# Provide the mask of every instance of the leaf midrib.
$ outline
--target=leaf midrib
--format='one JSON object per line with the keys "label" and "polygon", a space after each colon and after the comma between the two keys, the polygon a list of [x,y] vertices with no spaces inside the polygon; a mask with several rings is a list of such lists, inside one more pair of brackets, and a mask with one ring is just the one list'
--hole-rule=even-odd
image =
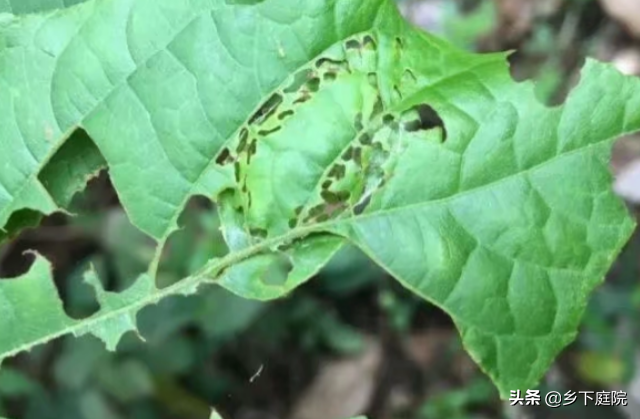
{"label": "leaf midrib", "polygon": [[[14,356],[31,348],[68,334],[72,334],[83,329],[91,329],[93,325],[127,313],[135,315],[143,308],[170,296],[181,295],[190,295],[184,291],[192,287],[198,287],[204,284],[213,284],[223,275],[224,271],[252,257],[260,254],[280,244],[304,238],[310,234],[322,231],[322,225],[315,225],[291,231],[286,234],[252,245],[240,251],[228,254],[224,257],[209,263],[195,273],[177,283],[162,289],[156,289],[146,297],[124,307],[98,314],[82,320],[76,320],[72,326],[65,328],[0,355],[0,360]],[[126,293],[126,289],[118,294]]]}

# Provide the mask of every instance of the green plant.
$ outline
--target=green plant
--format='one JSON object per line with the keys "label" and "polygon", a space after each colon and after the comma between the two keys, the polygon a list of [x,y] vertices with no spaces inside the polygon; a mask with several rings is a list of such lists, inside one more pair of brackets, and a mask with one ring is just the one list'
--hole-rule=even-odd
{"label": "green plant", "polygon": [[[147,271],[122,293],[106,292],[96,271],[88,270],[83,279],[94,288],[101,310],[86,319],[68,318],[53,286],[50,262],[38,255],[28,273],[0,283],[0,359],[63,335],[96,335],[113,351],[125,332],[135,331],[138,311],[173,295],[191,295],[204,285],[216,284],[248,299],[267,300],[282,297],[314,275],[346,243],[354,244],[408,288],[451,315],[471,356],[493,380],[502,394],[535,386],[556,355],[573,340],[590,291],[598,285],[635,226],[621,201],[611,192],[608,159],[612,142],[619,135],[640,129],[640,83],[603,64],[588,60],[580,82],[562,107],[546,108],[536,100],[531,83],[515,83],[510,77],[504,54],[472,55],[407,25],[390,0],[309,0],[292,9],[288,0],[88,0],[72,7],[25,15],[0,14],[0,222],[8,238],[43,215],[63,210],[92,174],[106,167],[132,224],[158,243]],[[213,253],[184,279],[161,288],[156,283],[165,249],[190,198],[199,194],[215,202],[228,253],[220,258]]]}
{"label": "green plant", "polygon": [[465,419],[470,417],[469,413],[466,409],[475,404],[479,404],[491,397],[492,388],[488,380],[479,379],[475,379],[465,389],[453,390],[436,396],[420,407],[419,418],[424,419],[438,419],[442,418],[453,419]]}

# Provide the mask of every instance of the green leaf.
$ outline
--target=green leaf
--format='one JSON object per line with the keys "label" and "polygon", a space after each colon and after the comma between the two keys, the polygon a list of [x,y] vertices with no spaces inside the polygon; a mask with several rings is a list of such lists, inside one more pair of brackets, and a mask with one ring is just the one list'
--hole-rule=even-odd
{"label": "green leaf", "polygon": [[218,411],[213,410],[211,414],[210,419],[223,419],[222,416],[221,416],[216,412]]}
{"label": "green leaf", "polygon": [[18,15],[33,13],[39,13],[72,6],[88,0],[0,0],[0,13],[10,13]]}
{"label": "green leaf", "polygon": [[76,131],[69,140],[63,143],[61,147],[42,170],[39,174],[39,178],[43,179],[44,186],[58,207],[65,208],[69,206],[75,194],[83,189],[88,181],[97,175],[100,170],[106,168],[106,162],[95,145],[84,131]]}
{"label": "green leaf", "polygon": [[[219,0],[93,0],[50,14],[1,17],[0,36],[0,125],[5,127],[0,145],[0,226],[24,209],[48,214],[64,208],[57,185],[74,185],[102,161],[79,145],[72,134],[83,128],[99,150],[130,221],[159,244],[148,271],[122,294],[104,292],[94,271],[87,272],[86,281],[93,286],[102,309],[88,319],[74,320],[66,316],[51,279],[51,266],[40,256],[24,277],[0,282],[0,359],[65,334],[94,334],[113,350],[124,333],[135,330],[138,310],[172,295],[190,295],[205,283],[215,282],[241,296],[262,300],[282,297],[317,273],[347,241],[356,245],[409,289],[448,312],[460,330],[465,347],[506,396],[510,390],[533,388],[558,353],[574,338],[590,291],[598,285],[634,227],[623,205],[612,193],[608,161],[612,142],[617,136],[640,129],[640,81],[624,77],[608,66],[588,60],[580,82],[563,107],[547,108],[536,101],[532,85],[511,80],[504,54],[480,55],[465,53],[404,23],[391,0],[309,0],[292,9],[289,0],[230,2]],[[190,197],[202,194],[217,202],[229,254],[211,261],[183,281],[159,290],[155,282],[162,251]],[[58,159],[88,161],[88,155],[95,157],[66,178],[52,164]]]}
{"label": "green leaf", "polygon": [[4,368],[0,374],[0,393],[4,397],[11,398],[29,395],[38,389],[38,384],[36,383],[29,377],[18,370],[8,368]]}

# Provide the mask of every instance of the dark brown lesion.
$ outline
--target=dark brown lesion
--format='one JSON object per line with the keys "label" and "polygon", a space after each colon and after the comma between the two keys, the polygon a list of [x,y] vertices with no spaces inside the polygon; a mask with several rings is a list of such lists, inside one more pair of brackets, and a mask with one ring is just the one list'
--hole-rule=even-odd
{"label": "dark brown lesion", "polygon": [[356,39],[351,39],[347,41],[346,41],[344,45],[346,50],[358,50],[362,49],[362,43]]}
{"label": "dark brown lesion", "polygon": [[360,134],[357,141],[363,146],[367,146],[371,144],[372,142],[372,138],[370,134],[366,132]]}
{"label": "dark brown lesion", "polygon": [[258,131],[258,135],[262,137],[265,137],[270,135],[281,130],[283,126],[279,125],[275,127],[270,129],[260,130]]}
{"label": "dark brown lesion", "polygon": [[341,157],[343,161],[348,161],[352,160],[354,151],[354,147],[353,146],[349,146],[343,153]]}
{"label": "dark brown lesion", "polygon": [[239,135],[239,140],[237,150],[236,148],[236,153],[239,154],[245,151],[249,135],[249,130],[245,127],[243,127]]}
{"label": "dark brown lesion", "polygon": [[216,164],[223,166],[228,164],[232,162],[233,160],[231,156],[231,154],[228,148],[226,147],[221,150],[221,151],[216,158]]}
{"label": "dark brown lesion", "polygon": [[324,202],[313,207],[309,210],[307,216],[304,218],[303,223],[308,224],[318,222],[324,222],[329,220],[344,212],[348,207],[346,200],[333,203]]}
{"label": "dark brown lesion", "polygon": [[360,111],[360,113],[357,113],[354,119],[354,127],[357,132],[361,131],[364,129],[363,120],[363,115]]}
{"label": "dark brown lesion", "polygon": [[367,34],[360,38],[355,38],[348,40],[344,43],[345,50],[356,50],[360,52],[365,51],[371,51],[375,52],[378,49],[376,41],[372,35]]}
{"label": "dark brown lesion", "polygon": [[[404,147],[397,147],[397,141],[418,141],[420,137],[403,137],[402,133],[440,129],[446,139],[446,130],[442,119],[432,106],[421,103],[405,112],[391,112],[383,113],[382,108],[377,109],[366,124],[360,121],[361,115],[356,118],[356,126],[361,129],[355,142],[349,146],[327,172],[320,193],[323,202],[312,209],[304,221],[311,222],[326,220],[328,215],[334,217],[348,211],[355,215],[363,213],[368,207],[373,196],[383,188],[393,174],[393,167]],[[353,191],[341,190],[336,185],[349,174],[357,176],[352,185],[356,184],[361,185]]]}
{"label": "dark brown lesion", "polygon": [[295,113],[292,109],[288,109],[278,114],[278,118],[281,122],[282,121],[294,115]]}
{"label": "dark brown lesion", "polygon": [[338,180],[343,179],[346,174],[346,167],[344,164],[340,163],[336,163],[329,172],[327,176],[327,177],[331,179],[332,178]]}
{"label": "dark brown lesion", "polygon": [[248,122],[249,125],[259,125],[266,120],[271,116],[276,113],[279,107],[283,103],[284,97],[279,93],[274,93],[251,117]]}
{"label": "dark brown lesion", "polygon": [[260,238],[264,239],[268,236],[268,232],[264,229],[260,228],[255,228],[253,227],[249,229],[249,231],[250,235],[255,238]]}
{"label": "dark brown lesion", "polygon": [[363,38],[362,44],[362,48],[367,50],[376,51],[377,51],[377,44],[374,38],[370,35],[365,35]]}
{"label": "dark brown lesion", "polygon": [[332,71],[328,71],[324,73],[323,78],[324,81],[333,81],[337,79],[337,73],[336,73]]}

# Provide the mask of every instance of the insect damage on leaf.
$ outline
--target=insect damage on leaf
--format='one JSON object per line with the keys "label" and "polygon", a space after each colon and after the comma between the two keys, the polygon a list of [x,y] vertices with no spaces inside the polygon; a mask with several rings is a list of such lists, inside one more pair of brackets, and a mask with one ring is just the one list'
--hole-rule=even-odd
{"label": "insect damage on leaf", "polygon": [[[379,87],[378,46],[373,34],[363,34],[338,44],[294,74],[258,108],[239,131],[234,141],[219,154],[216,161],[220,166],[232,166],[236,183],[235,194],[229,197],[242,215],[245,229],[249,235],[263,239],[280,235],[289,230],[365,212],[371,198],[393,174],[394,167],[410,141],[431,141],[442,142],[447,138],[444,123],[435,110],[427,104],[419,104],[406,111],[394,112],[386,109]],[[405,70],[404,82],[414,85],[416,81],[410,70]],[[396,85],[393,92],[401,97],[405,86]],[[279,182],[288,181],[292,187],[284,192]],[[398,48],[403,44],[397,39]]]}
{"label": "insect damage on leaf", "polygon": [[[280,298],[315,274],[347,240],[356,245],[405,286],[449,313],[458,327],[467,350],[506,395],[510,389],[534,386],[560,350],[572,341],[589,292],[599,283],[634,225],[611,190],[607,161],[613,138],[640,128],[640,84],[603,65],[587,61],[581,82],[563,108],[547,109],[537,102],[530,86],[512,81],[503,54],[479,55],[462,52],[441,40],[410,28],[390,0],[308,0],[293,9],[278,1],[231,1],[193,2],[123,0],[115,2],[90,0],[52,14],[12,18],[0,31],[8,45],[1,45],[0,123],[4,128],[0,149],[0,224],[4,224],[25,209],[49,214],[62,206],[38,175],[51,176],[65,184],[90,172],[91,163],[66,179],[63,170],[43,170],[72,130],[83,127],[99,152],[98,167],[105,165],[122,204],[134,225],[157,241],[159,256],[190,196],[205,195],[215,200],[230,254],[207,262],[203,268],[176,285],[159,290],[155,286],[157,263],[124,294],[102,294],[102,310],[89,319],[71,323],[52,292],[40,293],[51,280],[47,263],[41,262],[16,283],[0,281],[0,311],[17,314],[0,318],[0,359],[67,333],[92,333],[114,346],[123,332],[134,328],[137,311],[170,295],[189,295],[206,282],[215,282],[243,296],[258,299]],[[64,196],[75,188],[55,187]]]}

